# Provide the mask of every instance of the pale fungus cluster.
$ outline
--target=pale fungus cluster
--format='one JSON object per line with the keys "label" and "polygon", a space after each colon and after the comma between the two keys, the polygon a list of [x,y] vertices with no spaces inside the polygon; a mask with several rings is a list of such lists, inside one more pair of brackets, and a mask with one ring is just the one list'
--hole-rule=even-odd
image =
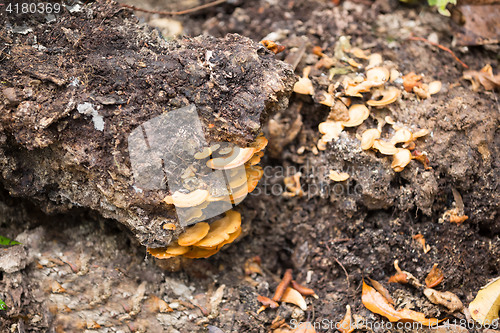
{"label": "pale fungus cluster", "polygon": [[[309,75],[312,69],[310,66],[304,69],[303,76],[295,85],[294,90],[298,94],[311,95],[318,103],[332,107],[328,120],[319,124],[319,130],[322,135],[317,144],[318,150],[325,150],[328,143],[338,139],[345,128],[360,126],[371,114],[371,108],[382,108],[396,102],[401,95],[402,88],[408,92],[413,92],[419,98],[428,98],[441,90],[441,82],[433,81],[428,84],[421,82],[423,76],[412,73],[404,76],[396,69],[393,63],[384,61],[381,55],[377,53],[370,54],[366,51],[356,48],[351,48],[348,39],[341,37],[335,49],[335,55],[333,60],[327,63],[332,66],[329,73],[340,73],[344,74],[338,82],[332,82],[328,87],[327,92],[314,87]],[[395,172],[400,172],[414,159],[421,161],[427,170],[428,159],[425,152],[413,151],[415,147],[414,141],[418,138],[429,134],[429,130],[423,129],[412,132],[410,128],[399,125],[389,116],[379,118],[372,114],[373,119],[378,120],[378,127],[365,130],[362,134],[356,136],[361,142],[362,151],[372,149],[384,155],[391,155],[393,160],[391,166]],[[324,59],[330,59],[317,46],[313,53]],[[395,132],[383,133],[384,124],[392,125]],[[333,173],[329,177],[335,181],[345,178]],[[352,67],[339,67],[342,61]],[[360,63],[351,58],[347,54],[360,59]],[[323,62],[319,67],[315,65],[315,71],[324,66]],[[341,109],[347,110],[342,114]],[[368,64],[362,65],[367,60]],[[329,79],[334,79],[332,74]]]}
{"label": "pale fungus cluster", "polygon": [[[157,258],[165,259],[180,255],[190,258],[206,258],[218,252],[223,246],[232,242],[241,234],[241,217],[239,213],[230,209],[241,202],[247,195],[255,189],[263,174],[262,168],[257,165],[264,154],[262,150],[266,147],[268,140],[263,136],[259,136],[249,147],[243,148],[222,143],[205,147],[193,155],[195,162],[187,167],[181,177],[184,181],[184,187],[177,189],[162,200],[169,205],[175,205],[177,214],[182,225],[195,224],[189,228],[167,247],[157,248],[148,248],[148,252]],[[210,224],[201,221],[224,212],[227,216]],[[164,230],[176,230],[175,225],[170,223],[164,226]],[[225,181],[225,186],[213,186],[210,182]],[[192,188],[190,184],[195,184],[197,188]]]}

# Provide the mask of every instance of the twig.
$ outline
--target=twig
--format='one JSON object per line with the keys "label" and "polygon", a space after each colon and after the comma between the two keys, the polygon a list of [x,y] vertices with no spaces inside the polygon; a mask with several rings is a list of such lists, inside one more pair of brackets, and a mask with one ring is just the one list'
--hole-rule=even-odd
{"label": "twig", "polygon": [[422,41],[426,42],[443,50],[449,53],[453,56],[455,60],[459,62],[463,67],[468,68],[470,68],[456,56],[453,51],[450,50],[450,49],[443,46],[437,43],[432,42],[422,37],[415,37],[413,36],[408,38],[410,40],[415,40]]}
{"label": "twig", "polygon": [[347,271],[340,261],[334,256],[331,254],[331,250],[327,243],[326,245],[327,249],[331,256],[339,265],[343,270],[346,276],[346,278],[348,285],[348,289],[350,288],[350,284],[349,275]]}
{"label": "twig", "polygon": [[149,10],[126,4],[119,4],[123,7],[130,8],[134,10],[149,13],[164,15],[182,15],[190,13],[213,6],[226,2],[228,0],[217,0],[212,2],[202,5],[189,9],[175,12],[165,11],[161,11]]}

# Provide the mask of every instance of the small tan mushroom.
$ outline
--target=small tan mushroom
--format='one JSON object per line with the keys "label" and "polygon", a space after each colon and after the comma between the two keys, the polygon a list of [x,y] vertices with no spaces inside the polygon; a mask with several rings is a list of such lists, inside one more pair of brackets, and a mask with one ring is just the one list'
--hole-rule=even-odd
{"label": "small tan mushroom", "polygon": [[307,305],[305,300],[303,296],[296,290],[292,288],[288,287],[284,292],[281,298],[282,302],[294,304],[300,307],[302,311],[306,311],[307,309]]}
{"label": "small tan mushroom", "polygon": [[415,139],[428,135],[431,132],[427,129],[421,129],[417,131],[412,134],[412,138]]}
{"label": "small tan mushroom", "polygon": [[401,172],[404,168],[405,166],[409,164],[412,158],[411,153],[408,149],[407,149],[398,148],[398,152],[397,153],[393,155],[393,161],[391,165],[391,168],[393,168],[395,172]]}
{"label": "small tan mushroom", "polygon": [[399,78],[400,74],[400,72],[395,69],[391,69],[390,74],[390,82],[394,82],[395,80]]}
{"label": "small tan mushroom", "polygon": [[179,236],[177,241],[179,245],[184,246],[190,246],[195,244],[203,239],[208,233],[210,229],[210,225],[205,222],[201,222],[187,229],[184,233]]}
{"label": "small tan mushroom", "polygon": [[363,121],[367,119],[370,113],[368,109],[365,105],[361,104],[354,104],[356,105],[352,105],[349,109],[349,120],[347,121],[339,122],[345,127],[353,127],[358,126],[363,123]]}
{"label": "small tan mushroom", "polygon": [[199,189],[194,191],[187,194],[182,193],[176,190],[173,195],[166,197],[162,200],[168,204],[173,204],[177,207],[193,207],[198,205],[205,201],[209,194],[210,193],[206,190]]}
{"label": "small tan mushroom", "polygon": [[321,137],[318,141],[317,145],[317,149],[322,151],[326,150],[326,143],[328,142],[324,141]]}
{"label": "small tan mushroom", "polygon": [[394,125],[395,123],[395,122],[392,118],[391,116],[386,116],[384,119],[386,123],[391,124],[389,125]]}
{"label": "small tan mushroom", "polygon": [[362,64],[359,63],[354,60],[355,59],[349,58],[347,61],[349,65],[355,68],[359,69],[363,67]]}
{"label": "small tan mushroom", "polygon": [[419,97],[423,99],[431,98],[430,97],[430,95],[428,91],[428,87],[426,84],[422,84],[422,86],[414,86],[413,88],[413,92]]}
{"label": "small tan mushroom", "polygon": [[366,77],[367,81],[383,82],[387,81],[390,77],[390,71],[383,67],[376,67],[371,69],[366,72]]}
{"label": "small tan mushroom", "polygon": [[176,230],[176,225],[173,223],[168,222],[170,223],[166,223],[163,225],[163,229],[166,230]]}
{"label": "small tan mushroom", "polygon": [[319,101],[319,103],[327,106],[331,107],[335,104],[335,100],[333,96],[333,94],[328,93],[324,91],[320,92],[322,93],[323,100]]}
{"label": "small tan mushroom", "polygon": [[241,215],[237,212],[232,210],[226,211],[226,217],[223,218],[214,222],[210,226],[210,230],[206,236],[199,242],[195,244],[195,246],[204,248],[209,247],[213,247],[229,239],[230,237],[229,235],[237,231],[241,224]]}
{"label": "small tan mushroom", "polygon": [[441,91],[442,85],[443,84],[439,81],[434,81],[430,83],[429,82],[428,89],[428,93],[431,95],[435,94]]}
{"label": "small tan mushroom", "polygon": [[255,149],[255,153],[262,151],[267,145],[268,143],[268,139],[263,136],[259,136],[261,137],[257,137],[254,142],[253,141],[250,147]]}
{"label": "small tan mushroom", "polygon": [[387,90],[383,90],[381,93],[382,97],[382,99],[378,100],[371,100],[367,101],[367,104],[371,106],[382,106],[390,104],[396,101],[400,94],[400,90],[394,87],[392,87]]}
{"label": "small tan mushroom", "polygon": [[221,157],[212,159],[207,161],[207,166],[213,169],[223,170],[234,168],[242,165],[252,158],[256,148],[244,148],[234,147],[232,154],[225,157]]}
{"label": "small tan mushroom", "polygon": [[194,156],[195,159],[203,159],[211,155],[212,153],[212,151],[210,147],[205,147],[202,152],[195,153]]}
{"label": "small tan mushroom", "polygon": [[365,51],[359,48],[352,48],[350,52],[352,54],[356,57],[362,59],[368,60],[369,59],[369,55],[366,54],[367,51]]}
{"label": "small tan mushroom", "polygon": [[375,140],[373,144],[373,148],[378,150],[381,153],[385,155],[392,155],[397,154],[399,150],[392,144],[388,142],[378,139],[376,140]]}
{"label": "small tan mushroom", "polygon": [[346,180],[350,177],[349,174],[345,173],[340,173],[334,170],[330,170],[329,178],[334,181],[337,182],[341,182]]}
{"label": "small tan mushroom", "polygon": [[330,142],[333,138],[337,139],[339,135],[342,131],[344,127],[341,122],[330,121],[326,121],[319,124],[318,128],[319,128],[320,133],[324,134],[323,141],[328,142]]}
{"label": "small tan mushroom", "polygon": [[312,83],[312,81],[308,78],[311,68],[312,67],[308,66],[304,68],[303,73],[303,77],[299,78],[299,79],[295,84],[293,90],[295,92],[300,94],[309,95],[314,95],[314,89]]}
{"label": "small tan mushroom", "polygon": [[381,133],[378,129],[374,128],[370,129],[369,129],[364,132],[363,133],[361,139],[361,147],[363,150],[367,150],[371,148],[373,145],[376,139],[380,138]]}
{"label": "small tan mushroom", "polygon": [[369,60],[369,64],[367,67],[367,69],[379,66],[383,61],[382,56],[378,53],[374,53],[370,55]]}
{"label": "small tan mushroom", "polygon": [[360,92],[369,92],[371,88],[380,86],[384,84],[384,82],[382,81],[364,81],[360,83],[356,85],[357,84],[348,84],[346,88],[345,89],[345,95],[349,96],[358,97],[363,97]]}
{"label": "small tan mushroom", "polygon": [[394,145],[398,143],[404,143],[408,142],[412,140],[412,134],[409,130],[405,129],[400,129],[396,131],[395,135],[391,138],[390,143]]}

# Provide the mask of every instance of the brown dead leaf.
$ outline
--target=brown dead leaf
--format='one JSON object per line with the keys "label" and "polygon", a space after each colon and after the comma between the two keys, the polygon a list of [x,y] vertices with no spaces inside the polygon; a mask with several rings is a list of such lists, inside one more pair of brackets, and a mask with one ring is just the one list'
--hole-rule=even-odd
{"label": "brown dead leaf", "polygon": [[407,309],[403,309],[396,311],[392,305],[378,292],[373,288],[369,286],[363,281],[362,294],[362,302],[367,309],[374,313],[382,315],[392,322],[404,321],[417,322],[427,326],[435,326],[440,320],[433,318],[425,318],[425,314],[415,311]]}
{"label": "brown dead leaf", "polygon": [[346,307],[346,313],[343,319],[339,324],[338,330],[342,333],[351,333],[355,328],[352,322],[351,308],[348,304]]}
{"label": "brown dead leaf", "polygon": [[442,305],[449,309],[452,313],[453,312],[463,309],[463,305],[459,298],[454,294],[448,291],[446,292],[441,292],[427,287],[424,291],[424,295],[433,303]]}
{"label": "brown dead leaf", "polygon": [[493,75],[492,66],[488,64],[479,71],[467,70],[469,71],[464,71],[462,78],[471,81],[472,85],[472,90],[477,91],[479,88],[480,84],[486,89],[484,90],[489,90],[500,89],[500,75]]}
{"label": "brown dead leaf", "polygon": [[426,286],[429,288],[433,288],[440,284],[443,280],[444,276],[441,270],[437,267],[438,265],[439,264],[434,264],[431,270],[427,276],[425,280]]}
{"label": "brown dead leaf", "polygon": [[[370,278],[368,278],[372,285],[381,295],[385,297],[388,302],[393,305],[394,305],[394,302],[388,291],[382,284],[377,281]],[[406,279],[406,274],[405,277]]]}
{"label": "brown dead leaf", "polygon": [[403,83],[404,89],[408,92],[412,92],[414,87],[419,85],[419,81],[423,78],[422,77],[421,75],[417,75],[413,72],[411,72],[401,78],[403,78]]}

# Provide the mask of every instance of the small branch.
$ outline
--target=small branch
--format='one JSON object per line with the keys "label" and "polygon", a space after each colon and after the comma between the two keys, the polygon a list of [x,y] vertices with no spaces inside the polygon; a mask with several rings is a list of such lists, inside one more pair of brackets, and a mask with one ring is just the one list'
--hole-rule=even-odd
{"label": "small branch", "polygon": [[470,68],[456,56],[453,51],[450,50],[450,49],[443,46],[437,43],[432,42],[422,37],[410,37],[407,39],[411,40],[415,40],[422,41],[426,42],[443,50],[451,54],[457,62],[458,61],[463,67],[468,68]]}
{"label": "small branch", "polygon": [[119,4],[123,7],[129,8],[138,11],[149,13],[164,15],[182,15],[190,13],[213,6],[226,2],[228,0],[218,0],[202,5],[189,9],[181,11],[174,12],[149,10],[136,7],[136,6],[124,4]]}

